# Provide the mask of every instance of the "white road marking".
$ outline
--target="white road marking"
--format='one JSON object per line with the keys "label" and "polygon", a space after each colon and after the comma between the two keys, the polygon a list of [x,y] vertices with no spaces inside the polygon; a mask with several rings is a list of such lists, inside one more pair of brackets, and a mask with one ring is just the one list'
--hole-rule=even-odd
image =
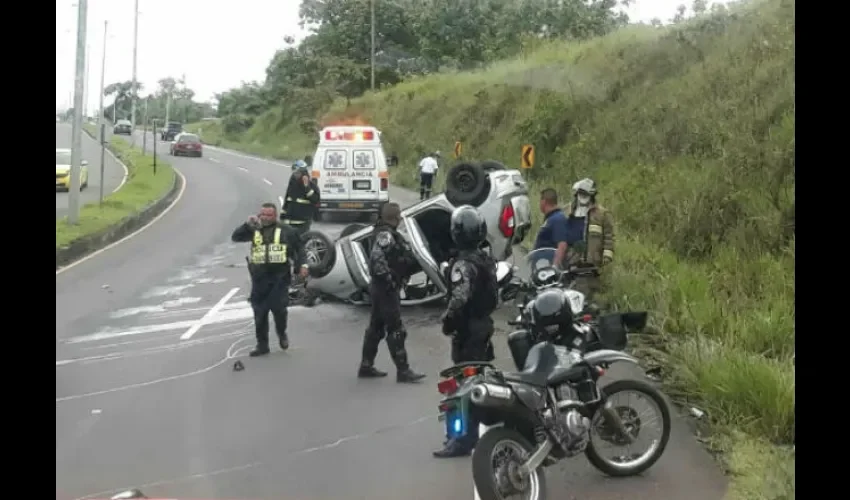
{"label": "white road marking", "polygon": [[[124,175],[122,179],[120,184],[111,192],[114,193],[121,189],[128,179],[129,173],[128,167],[110,150],[108,148],[104,148],[105,152],[110,156],[122,167],[124,171]],[[82,134],[86,136],[93,141],[99,146],[101,145],[99,140],[93,137],[87,133]],[[103,179],[99,180],[102,184]]]}
{"label": "white road marking", "polygon": [[268,163],[273,165],[284,166],[290,166],[289,164],[283,163],[254,156],[251,156],[238,153],[225,149],[212,146],[206,146],[210,149],[229,155],[236,157]]}
{"label": "white road marking", "polygon": [[272,186],[273,184],[272,182],[265,178],[263,178],[263,182],[264,182],[269,185]]}
{"label": "white road marking", "polygon": [[215,158],[208,158],[209,161],[216,163],[220,163],[220,160],[219,160]]}
{"label": "white road marking", "polygon": [[180,340],[189,340],[197,331],[218,314],[219,310],[239,291],[239,286],[232,289],[221,299],[199,320],[188,329],[180,338]]}
{"label": "white road marking", "polygon": [[236,167],[239,169],[245,172],[248,172],[248,169],[244,167],[238,166],[240,167]]}
{"label": "white road marking", "polygon": [[56,276],[78,265],[85,262],[106,251],[138,235],[163,217],[174,208],[183,196],[187,186],[187,182],[183,174],[176,168],[172,166],[173,170],[181,179],[182,183],[181,188],[177,196],[169,206],[147,224],[136,231],[117,241],[61,268],[56,271]]}

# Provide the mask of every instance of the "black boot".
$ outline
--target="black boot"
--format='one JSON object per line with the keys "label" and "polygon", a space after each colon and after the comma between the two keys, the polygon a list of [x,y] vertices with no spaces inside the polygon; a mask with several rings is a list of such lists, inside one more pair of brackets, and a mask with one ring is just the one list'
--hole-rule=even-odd
{"label": "black boot", "polygon": [[404,370],[397,372],[397,383],[414,383],[419,381],[424,378],[425,378],[425,374],[418,373],[413,371],[413,370],[409,368]]}
{"label": "black boot", "polygon": [[249,356],[252,357],[256,357],[265,355],[269,354],[270,350],[269,350],[268,346],[262,346],[258,345],[254,350],[250,351]]}
{"label": "black boot", "polygon": [[371,365],[362,365],[362,363],[358,371],[358,378],[379,378],[387,376],[387,372],[382,371],[378,369]]}
{"label": "black boot", "polygon": [[288,350],[289,346],[289,342],[287,334],[283,334],[279,336],[279,342],[280,348],[284,351]]}
{"label": "black boot", "polygon": [[472,451],[472,447],[462,440],[451,439],[447,441],[442,449],[432,452],[432,455],[436,458],[448,458],[461,457],[470,455]]}

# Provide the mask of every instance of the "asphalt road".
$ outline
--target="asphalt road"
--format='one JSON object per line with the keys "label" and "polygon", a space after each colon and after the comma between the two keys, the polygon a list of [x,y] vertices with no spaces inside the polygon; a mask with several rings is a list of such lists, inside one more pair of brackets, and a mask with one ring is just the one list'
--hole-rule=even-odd
{"label": "asphalt road", "polygon": [[[81,202],[80,206],[98,201],[101,181],[100,176],[100,145],[83,131],[82,136],[82,158],[88,162],[89,182],[87,188],[80,193]],[[125,175],[125,169],[112,155],[107,152],[104,157],[104,197],[118,188],[123,183]],[[71,148],[72,142],[72,126],[68,123],[56,123],[56,148]],[[68,206],[68,192],[56,192],[56,218],[67,216]]]}
{"label": "asphalt road", "polygon": [[[253,344],[253,327],[246,295],[250,285],[244,265],[245,246],[229,243],[229,233],[265,200],[276,200],[291,170],[283,165],[207,146],[204,158],[168,158],[186,176],[187,186],[182,198],[163,218],[133,238],[57,275],[56,457],[57,499],[101,496],[126,487],[141,487],[148,495],[190,498],[290,499],[472,499],[469,459],[435,460],[429,452],[442,442],[442,427],[437,421],[436,372],[449,364],[448,344],[437,328],[440,310],[420,309],[405,312],[412,367],[430,374],[423,385],[398,385],[392,376],[379,380],[357,380],[356,373],[368,310],[325,302],[311,309],[290,308],[290,351],[255,360],[244,357]],[[549,471],[550,498],[719,500],[725,492],[725,479],[682,422],[677,421],[666,455],[643,477],[615,480],[604,477],[580,457]],[[395,189],[390,196],[404,205],[416,200],[411,192]],[[391,372],[392,364],[383,346],[377,364]],[[344,225],[317,223],[313,227],[335,233]],[[246,370],[233,372],[233,356],[241,356]],[[504,342],[497,342],[499,358],[508,360]]]}

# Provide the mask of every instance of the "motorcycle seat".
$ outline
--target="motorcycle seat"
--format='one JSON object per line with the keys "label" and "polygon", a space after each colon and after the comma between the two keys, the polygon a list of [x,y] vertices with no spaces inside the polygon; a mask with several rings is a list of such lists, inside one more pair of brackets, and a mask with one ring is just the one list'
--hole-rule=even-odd
{"label": "motorcycle seat", "polygon": [[536,366],[520,372],[506,372],[502,375],[506,381],[522,383],[542,387],[558,386],[567,383],[572,383],[579,382],[585,378],[586,375],[584,366],[575,365],[567,368],[563,368],[559,367],[550,372],[543,372],[536,370]]}
{"label": "motorcycle seat", "polygon": [[548,374],[544,372],[538,372],[534,370],[525,370],[521,372],[504,372],[503,375],[504,379],[509,382],[514,382],[542,387],[546,388],[547,384]]}

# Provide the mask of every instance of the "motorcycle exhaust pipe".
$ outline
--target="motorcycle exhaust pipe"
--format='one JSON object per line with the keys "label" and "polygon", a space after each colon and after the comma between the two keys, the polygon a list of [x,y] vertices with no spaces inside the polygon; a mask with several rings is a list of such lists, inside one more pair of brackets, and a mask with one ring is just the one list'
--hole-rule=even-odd
{"label": "motorcycle exhaust pipe", "polygon": [[512,406],[514,403],[514,396],[513,392],[510,388],[487,383],[481,383],[472,387],[470,394],[470,400],[478,406],[494,408]]}

